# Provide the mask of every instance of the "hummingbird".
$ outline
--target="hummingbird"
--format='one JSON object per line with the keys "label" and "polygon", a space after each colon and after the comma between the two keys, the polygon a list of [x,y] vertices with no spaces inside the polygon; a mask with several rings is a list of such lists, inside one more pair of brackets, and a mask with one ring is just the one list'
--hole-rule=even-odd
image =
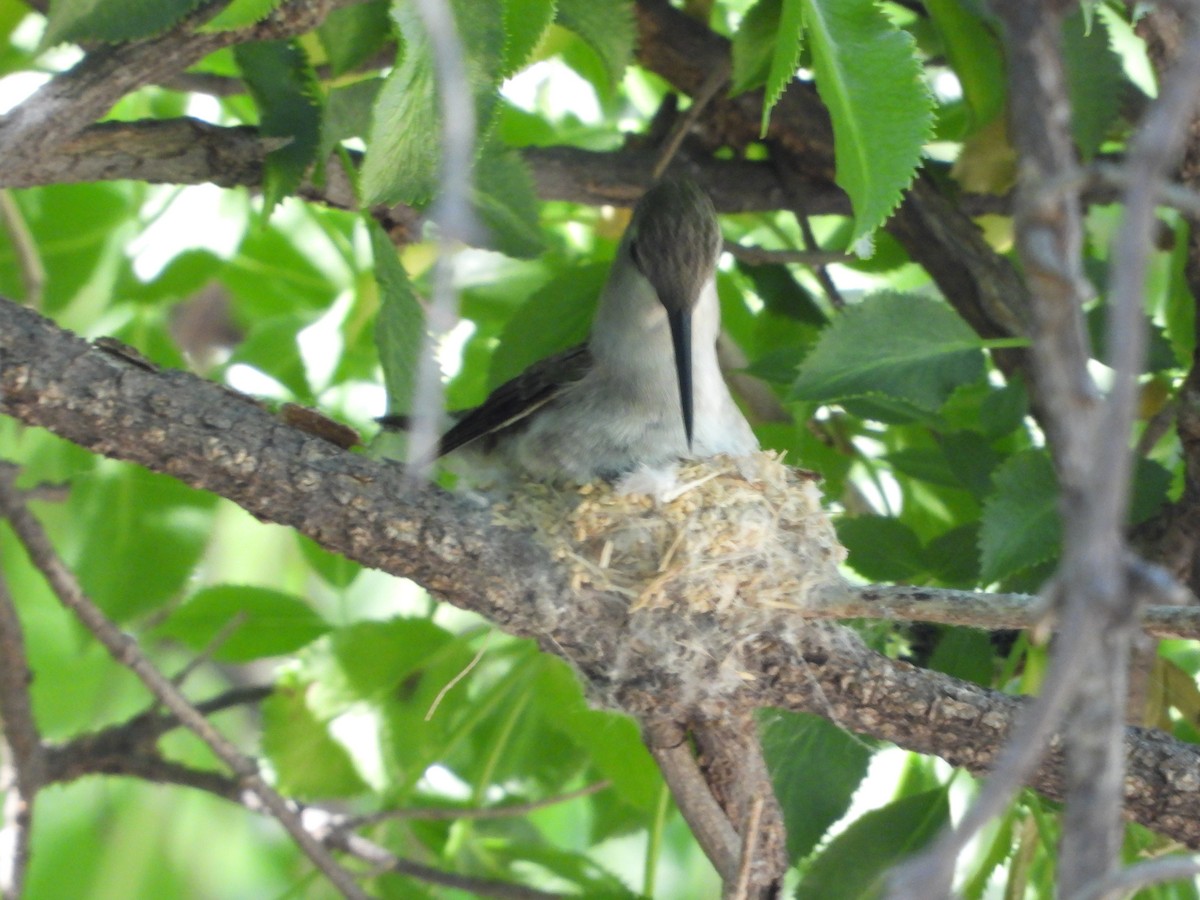
{"label": "hummingbird", "polygon": [[712,200],[693,180],[676,176],[652,186],[637,203],[603,289],[587,342],[544,359],[494,390],[481,405],[467,412],[440,438],[439,455],[468,450],[495,458],[504,467],[542,481],[583,483],[599,478],[616,481],[639,472],[672,471],[677,460],[722,454],[745,455],[758,449],[757,440],[730,393],[719,367],[716,345],[721,323],[715,276],[723,241]]}

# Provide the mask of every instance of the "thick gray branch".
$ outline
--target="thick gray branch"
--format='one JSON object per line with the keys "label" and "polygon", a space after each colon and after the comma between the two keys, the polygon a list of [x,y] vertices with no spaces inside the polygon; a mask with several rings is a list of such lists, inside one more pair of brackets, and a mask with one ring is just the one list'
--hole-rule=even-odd
{"label": "thick gray branch", "polygon": [[333,4],[327,0],[291,0],[258,24],[245,29],[207,33],[192,30],[216,11],[210,5],[165,33],[137,41],[102,46],[86,55],[75,67],[55,77],[0,120],[0,155],[10,184],[44,183],[53,176],[56,150],[103,115],[124,95],[145,85],[163,81],[218,49],[241,42],[289,37],[312,28],[322,20]]}
{"label": "thick gray branch", "polygon": [[[608,594],[570,593],[563,574],[535,541],[493,526],[486,515],[432,487],[408,485],[396,465],[374,462],[292,428],[252,401],[185,373],[155,369],[93,346],[22,306],[0,301],[0,410],[108,456],[133,461],[229,498],[264,519],[280,522],[363,564],[416,580],[452,603],[482,613],[514,633],[537,636],[544,648],[571,661],[600,698],[642,719],[687,721],[765,705],[816,712],[850,729],[943,757],[976,773],[987,770],[1022,701],[876,655],[845,630],[778,613],[749,615],[744,621],[652,611],[630,615],[626,601]],[[1129,775],[1126,787],[1129,815],[1188,844],[1200,846],[1200,750],[1155,732],[1128,731]],[[1053,797],[1062,795],[1057,761],[1053,756],[1033,775],[1033,784]],[[658,652],[638,654],[630,633],[652,637],[654,647],[690,647],[692,659],[666,659]],[[716,675],[737,672],[735,681]]]}

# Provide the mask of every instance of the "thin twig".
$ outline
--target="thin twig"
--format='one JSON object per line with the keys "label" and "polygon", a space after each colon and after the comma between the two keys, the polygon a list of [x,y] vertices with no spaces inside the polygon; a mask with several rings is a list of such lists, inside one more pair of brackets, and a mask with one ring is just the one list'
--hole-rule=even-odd
{"label": "thin twig", "polygon": [[473,95],[451,5],[435,0],[416,0],[416,8],[432,45],[441,117],[443,155],[439,180],[440,190],[432,218],[438,227],[438,251],[433,280],[433,293],[428,305],[426,326],[418,359],[413,398],[392,398],[399,402],[410,401],[410,426],[407,459],[410,476],[421,481],[426,477],[436,451],[443,410],[443,386],[436,352],[437,342],[454,326],[457,315],[457,293],[454,280],[455,262],[459,247],[469,242],[475,219],[470,205],[476,124]]}
{"label": "thin twig", "polygon": [[[50,781],[65,782],[91,774],[109,774],[197,789],[237,804],[256,814],[269,815],[256,796],[242,788],[234,778],[215,772],[195,769],[164,759],[156,754],[125,753],[115,757],[89,747],[53,748],[51,755],[52,763],[57,756],[70,757],[51,766],[62,774]],[[304,810],[304,822],[317,840],[332,850],[345,852],[374,866],[381,872],[395,872],[417,880],[466,891],[476,896],[501,898],[506,900],[548,900],[561,896],[513,884],[451,873],[398,857],[361,836],[345,833],[344,820],[317,808],[309,807]]]}
{"label": "thin twig", "polygon": [[[797,611],[800,616],[817,619],[869,619],[926,622],[970,627],[985,630],[1056,628],[1055,613],[1042,598],[1035,595],[1008,593],[988,593],[957,589],[885,584],[860,586],[846,585],[840,590],[829,589],[816,605]],[[1159,605],[1145,607],[1140,620],[1142,629],[1147,635],[1164,638],[1200,639],[1200,606],[1195,606],[1191,593],[1172,582],[1156,598]]]}
{"label": "thin twig", "polygon": [[1191,857],[1167,857],[1139,862],[1110,875],[1084,888],[1072,900],[1101,900],[1105,898],[1125,897],[1158,884],[1194,878],[1200,874],[1200,858]]}
{"label": "thin twig", "polygon": [[0,575],[0,726],[0,790],[5,794],[0,812],[0,899],[15,900],[21,896],[30,855],[30,842],[35,798],[45,782],[45,750],[33,712],[29,686],[32,680],[21,625],[5,579]]}
{"label": "thin twig", "polygon": [[749,246],[726,240],[723,249],[740,261],[750,265],[797,264],[819,267],[831,264],[857,262],[856,258],[842,252],[817,250],[775,250]]}
{"label": "thin twig", "polygon": [[37,310],[41,307],[46,278],[46,273],[37,244],[29,230],[23,214],[9,190],[0,190],[0,219],[13,247],[24,290],[24,303]]}
{"label": "thin twig", "polygon": [[247,618],[247,613],[243,610],[238,612],[222,625],[202,649],[179,670],[171,679],[172,683],[179,689],[186,681],[200,666],[209,661],[212,657],[233,635],[245,622]]}
{"label": "thin twig", "polygon": [[378,872],[392,872],[429,883],[457,889],[478,897],[498,898],[502,900],[560,900],[564,895],[540,890],[520,885],[447,872],[396,856],[378,845],[356,834],[339,831],[331,831],[327,838],[330,845],[373,865]]}
{"label": "thin twig", "polygon": [[410,819],[432,821],[483,820],[511,818],[526,815],[535,811],[586,797],[604,790],[611,786],[611,781],[605,779],[578,789],[535,801],[491,807],[463,808],[431,807],[414,807],[385,810],[363,815],[346,817],[338,821],[336,828],[342,830],[351,830],[385,821]]}
{"label": "thin twig", "polygon": [[478,650],[470,662],[438,691],[424,717],[424,721],[430,721],[447,693],[473,670],[482,659],[486,651],[492,632],[488,630]]}
{"label": "thin twig", "polygon": [[759,828],[765,803],[763,798],[759,796],[752,805],[742,839],[741,859],[739,865],[737,881],[730,895],[731,900],[746,900],[749,896],[749,884],[753,865],[758,845]]}
{"label": "thin twig", "polygon": [[4,463],[0,468],[0,511],[9,521],[31,560],[43,575],[58,598],[106,648],[116,661],[130,669],[156,697],[190,730],[203,740],[219,759],[227,765],[245,787],[255,794],[292,837],[303,852],[344,896],[353,900],[366,900],[368,895],[357,886],[352,875],[336,862],[325,847],[308,832],[296,810],[263,779],[254,760],[244,755],[216,729],[207,720],[143,654],[132,637],[119,631],[82,591],[74,576],[57,556],[39,522],[26,509],[13,485],[17,467]]}
{"label": "thin twig", "polygon": [[[713,864],[724,883],[732,883],[737,879],[740,863],[740,842],[732,825],[716,800],[698,767],[689,745],[686,741],[667,747],[648,745],[670,789],[674,800],[703,850]],[[648,736],[654,730],[648,728]]]}
{"label": "thin twig", "polygon": [[657,181],[669,166],[687,134],[699,119],[702,112],[715,97],[720,89],[727,83],[730,70],[729,58],[724,58],[721,64],[713,68],[693,96],[691,105],[673,124],[671,130],[662,141],[652,172],[653,179]]}
{"label": "thin twig", "polygon": [[[800,228],[805,253],[820,252],[820,247],[810,223],[803,186],[798,180],[796,173],[799,168],[791,163],[790,155],[781,149],[776,158],[782,161],[775,167],[785,190],[789,205]],[[845,301],[824,264],[812,264],[813,272],[834,309],[844,309]]]}
{"label": "thin twig", "polygon": [[[1090,354],[1081,306],[1091,293],[1082,268],[1083,233],[1076,152],[1068,128],[1071,116],[1059,38],[1065,8],[1030,0],[997,0],[991,6],[1004,25],[1009,95],[1023,97],[1011,110],[1009,130],[1020,159],[1015,225],[1018,249],[1031,295],[1032,343],[1030,350],[1036,398],[1044,412],[1042,421],[1058,472],[1064,535],[1063,557],[1051,597],[1067,616],[1076,617],[1083,595],[1115,591],[1124,567],[1118,523],[1090,514],[1092,461],[1099,435],[1095,430],[1098,391],[1086,367]],[[949,896],[957,858],[973,835],[1006,806],[1044,753],[1048,740],[1081,699],[1080,686],[1100,655],[1100,629],[1089,622],[1072,622],[1055,647],[1042,694],[1028,707],[999,754],[992,773],[956,828],[944,832],[931,848],[894,871],[890,883],[890,900],[937,900]],[[1081,784],[1073,778],[1085,753],[1074,743],[1068,753],[1068,817]],[[1098,845],[1107,849],[1111,838],[1110,809],[1103,804],[1096,817]],[[1124,679],[1124,661],[1119,643],[1102,678]],[[1108,436],[1110,443],[1127,445],[1128,428]],[[1122,483],[1100,487],[1102,492],[1121,492]],[[1074,841],[1070,829],[1064,829],[1064,843]],[[1093,796],[1108,798],[1107,784]],[[1112,862],[1106,859],[1096,865],[1101,872]]]}

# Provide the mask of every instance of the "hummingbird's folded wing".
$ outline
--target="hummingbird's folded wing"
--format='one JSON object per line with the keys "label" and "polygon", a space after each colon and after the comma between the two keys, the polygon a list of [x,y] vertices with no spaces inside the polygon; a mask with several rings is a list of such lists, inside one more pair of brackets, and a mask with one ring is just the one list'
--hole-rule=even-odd
{"label": "hummingbird's folded wing", "polygon": [[466,412],[442,437],[439,446],[439,455],[444,455],[479,439],[485,439],[485,450],[490,450],[496,438],[521,428],[535,411],[550,402],[583,377],[592,366],[592,357],[586,345],[579,345],[534,363],[519,375],[496,388],[481,405]]}

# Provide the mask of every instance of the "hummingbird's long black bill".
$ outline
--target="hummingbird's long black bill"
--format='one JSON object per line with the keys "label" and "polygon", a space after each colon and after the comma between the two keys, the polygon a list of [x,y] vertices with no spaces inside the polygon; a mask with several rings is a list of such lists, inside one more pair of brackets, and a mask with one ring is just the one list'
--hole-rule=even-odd
{"label": "hummingbird's long black bill", "polygon": [[684,427],[689,451],[691,450],[693,434],[693,404],[691,326],[691,309],[668,309],[667,313],[674,349],[675,366],[677,374]]}

